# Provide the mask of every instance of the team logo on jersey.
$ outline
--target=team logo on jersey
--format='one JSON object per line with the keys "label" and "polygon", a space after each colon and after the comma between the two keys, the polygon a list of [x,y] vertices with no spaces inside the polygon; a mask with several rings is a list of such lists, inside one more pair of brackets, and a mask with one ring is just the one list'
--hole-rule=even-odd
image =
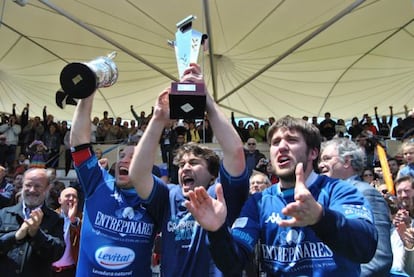
{"label": "team logo on jersey", "polygon": [[95,253],[95,259],[99,265],[107,269],[114,270],[121,269],[126,267],[130,265],[135,259],[135,254],[133,250],[124,247],[104,246],[105,247],[98,248]]}
{"label": "team logo on jersey", "polygon": [[282,220],[282,218],[281,218],[279,213],[272,212],[272,214],[266,219],[265,223],[279,224]]}

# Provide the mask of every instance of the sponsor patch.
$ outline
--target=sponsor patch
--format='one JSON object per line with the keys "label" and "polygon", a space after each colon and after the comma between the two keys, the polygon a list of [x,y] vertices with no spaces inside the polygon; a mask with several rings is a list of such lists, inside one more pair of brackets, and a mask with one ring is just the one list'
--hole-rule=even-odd
{"label": "sponsor patch", "polygon": [[243,228],[247,225],[248,219],[247,217],[240,217],[242,218],[237,218],[233,224],[232,228]]}
{"label": "sponsor patch", "polygon": [[130,265],[135,259],[135,252],[129,248],[121,247],[109,246],[105,246],[96,250],[95,255],[95,259],[99,265],[107,269],[111,270],[115,270],[124,268]]}

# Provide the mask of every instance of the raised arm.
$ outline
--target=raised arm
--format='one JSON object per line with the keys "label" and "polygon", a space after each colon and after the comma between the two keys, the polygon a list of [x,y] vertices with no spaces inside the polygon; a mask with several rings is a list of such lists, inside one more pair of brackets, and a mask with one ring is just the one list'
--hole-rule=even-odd
{"label": "raised arm", "polygon": [[79,100],[77,106],[76,106],[74,115],[72,119],[72,126],[70,134],[70,147],[77,146],[83,144],[90,143],[91,125],[91,117],[93,102],[94,97],[96,92],[86,98]]}
{"label": "raised arm", "polygon": [[[245,161],[242,142],[239,135],[235,129],[219,108],[209,93],[206,91],[206,108],[208,116],[213,132],[221,147],[223,152],[223,163],[226,170],[233,176],[238,176],[245,170]],[[203,78],[200,67],[196,64],[191,64],[189,68],[184,73],[183,81],[199,82],[203,82]]]}
{"label": "raised arm", "polygon": [[154,108],[154,113],[145,131],[138,144],[135,148],[129,171],[129,177],[131,182],[134,186],[139,196],[144,199],[148,198],[152,190],[154,184],[152,174],[152,170],[155,160],[155,156],[157,152],[159,139],[165,126],[166,126],[169,120],[169,100],[168,96],[169,90],[165,90],[159,95]]}

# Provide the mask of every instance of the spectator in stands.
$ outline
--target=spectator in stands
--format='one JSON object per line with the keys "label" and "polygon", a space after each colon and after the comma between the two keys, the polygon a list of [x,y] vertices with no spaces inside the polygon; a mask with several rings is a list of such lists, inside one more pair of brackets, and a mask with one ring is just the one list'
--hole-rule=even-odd
{"label": "spectator in stands", "polygon": [[59,201],[59,197],[61,193],[62,190],[65,189],[65,184],[58,179],[57,176],[57,172],[55,168],[47,168],[47,175],[49,179],[49,192],[46,199],[46,205],[50,208],[54,210],[55,210],[60,206]]}
{"label": "spectator in stands", "polygon": [[344,137],[347,132],[346,126],[345,125],[345,121],[342,119],[338,119],[336,124],[335,127],[335,136],[338,137]]}
{"label": "spectator in stands", "polygon": [[267,175],[259,171],[256,171],[254,170],[251,175],[249,179],[249,193],[252,194],[263,191],[263,190],[272,185]]}
{"label": "spectator in stands", "polygon": [[[274,276],[359,276],[361,263],[369,262],[375,254],[377,243],[377,235],[369,205],[366,200],[357,189],[345,181],[316,174],[313,169],[318,159],[321,138],[318,129],[302,120],[287,116],[280,119],[269,129],[270,155],[275,170],[280,179],[279,183],[249,197],[243,207],[238,219],[233,223],[231,232],[226,218],[227,210],[221,187],[217,186],[216,193],[217,199],[210,198],[204,188],[200,187],[189,193],[189,200],[185,204],[199,224],[208,231],[209,247],[213,259],[220,270],[227,276],[232,276],[241,272],[248,257],[254,250],[256,243],[260,241],[260,261],[267,274]],[[308,254],[308,249],[319,249]]]}
{"label": "spectator in stands", "polygon": [[7,139],[5,135],[0,134],[0,165],[4,167],[8,166],[7,165],[7,164],[8,146],[6,142]]}
{"label": "spectator in stands", "polygon": [[0,210],[0,220],[1,224],[0,233],[0,250],[1,256],[0,260],[1,276],[21,276],[40,277],[51,276],[52,270],[52,263],[57,260],[63,255],[65,246],[63,238],[63,219],[54,211],[48,208],[45,204],[45,200],[49,186],[47,174],[45,169],[33,168],[26,171],[24,175],[22,194],[22,201],[13,206],[7,207]]}
{"label": "spectator in stands", "polygon": [[187,142],[192,142],[199,143],[200,141],[200,136],[198,130],[196,129],[195,122],[194,120],[188,120],[187,122],[189,127],[188,128]]}
{"label": "spectator in stands", "polygon": [[374,172],[373,168],[369,168],[365,167],[361,172],[360,179],[365,182],[369,184],[373,187],[376,188],[380,184],[378,175]]}
{"label": "spectator in stands", "polygon": [[[6,168],[0,165],[0,208],[3,208],[9,206],[13,204],[13,199],[15,191],[15,189],[14,185],[7,180],[6,175],[7,173]],[[1,227],[1,223],[0,221],[0,225]]]}
{"label": "spectator in stands", "polygon": [[363,128],[359,121],[357,117],[353,117],[351,121],[351,125],[348,129],[348,133],[351,135],[351,139],[354,141],[356,141],[357,137],[360,135],[363,130]]}
{"label": "spectator in stands", "polygon": [[164,128],[161,137],[159,141],[161,154],[162,162],[168,165],[169,157],[171,153],[172,148],[174,139],[173,136],[174,135],[173,128],[173,121],[170,120]]}
{"label": "spectator in stands", "polygon": [[47,153],[48,149],[46,145],[44,145],[43,141],[39,140],[34,140],[28,147],[28,152],[30,159],[30,163],[29,167],[32,168],[46,168],[46,163],[48,158],[48,154]]}
{"label": "spectator in stands", "polygon": [[24,152],[21,152],[18,156],[17,162],[18,160],[18,166],[23,168],[23,172],[27,169],[28,169],[30,165],[30,161],[27,156]]}
{"label": "spectator in stands", "polygon": [[414,142],[408,141],[404,142],[403,142],[400,148],[403,156],[404,164],[400,169],[398,174],[398,178],[404,176],[410,176],[414,179]]}
{"label": "spectator in stands", "polygon": [[7,166],[11,166],[16,158],[16,152],[19,141],[19,136],[21,132],[21,126],[16,123],[17,119],[15,115],[10,115],[8,121],[1,125],[0,126],[0,134],[3,134],[6,138],[7,149],[6,162]]}
{"label": "spectator in stands", "polygon": [[152,106],[151,112],[147,117],[145,111],[141,111],[139,117],[138,115],[135,111],[133,107],[133,105],[131,105],[130,108],[131,112],[137,123],[137,127],[140,128],[142,124],[148,125],[148,123],[152,116],[154,108]]}
{"label": "spectator in stands", "polygon": [[[20,174],[16,174],[13,181],[14,189],[14,196],[19,192],[22,190],[23,180],[24,173]],[[18,202],[14,202],[15,205]]]}
{"label": "spectator in stands", "polygon": [[275,170],[270,160],[269,159],[266,167],[266,171],[265,174],[266,174],[272,185],[279,182],[279,179],[275,172]]}
{"label": "spectator in stands", "polygon": [[247,142],[247,141],[249,137],[249,132],[246,125],[244,124],[243,120],[239,120],[238,123],[239,124],[236,124],[234,116],[234,112],[231,112],[231,122],[233,126],[236,130],[240,137],[242,141],[243,142]]}
{"label": "spectator in stands", "polygon": [[410,110],[408,110],[408,106],[406,105],[404,105],[405,117],[402,122],[402,124],[406,132],[407,132],[411,129],[414,128],[414,108]]}
{"label": "spectator in stands", "polygon": [[357,144],[365,150],[365,152],[367,160],[366,166],[371,168],[374,167],[375,146],[375,142],[372,135],[368,132],[364,130],[357,137],[355,141]]}
{"label": "spectator in stands", "polygon": [[[43,122],[42,122],[45,132],[47,132],[52,124],[57,124],[54,121],[54,116],[51,114],[47,114],[47,106],[44,106],[42,116],[43,114]],[[58,130],[57,126],[56,129],[57,130]]]}
{"label": "spectator in stands", "polygon": [[364,131],[366,131],[372,136],[376,136],[378,133],[378,131],[375,125],[372,123],[372,119],[368,114],[364,114],[362,121],[362,126]]}
{"label": "spectator in stands", "polygon": [[202,121],[201,121],[197,128],[199,134],[200,140],[203,143],[212,143],[213,141],[213,136],[214,136],[212,128],[208,119],[209,118],[206,118]]}
{"label": "spectator in stands", "polygon": [[62,257],[57,261],[52,264],[52,277],[76,277],[76,266],[78,258],[81,223],[81,213],[78,212],[78,194],[76,189],[72,187],[67,187],[61,191],[58,201],[60,206],[55,210],[64,220],[64,227],[63,227],[65,246],[65,251]]}
{"label": "spectator in stands", "polygon": [[178,166],[174,164],[174,158],[178,150],[185,142],[186,130],[181,128],[175,128],[174,131],[174,135],[175,139],[173,140],[173,144],[170,155],[169,154],[168,168],[168,172],[169,178],[171,183],[176,184],[178,183]]}
{"label": "spectator in stands", "polygon": [[318,117],[316,116],[312,116],[312,120],[311,123],[316,127],[319,129]]}
{"label": "spectator in stands", "polygon": [[397,178],[398,172],[400,168],[400,166],[397,159],[393,157],[392,157],[388,159],[388,164],[390,171],[390,172],[392,175],[392,180],[395,180]]}
{"label": "spectator in stands", "polygon": [[64,156],[65,160],[65,176],[67,176],[69,172],[72,167],[72,159],[70,147],[70,143],[69,138],[70,140],[70,134],[71,130],[69,128],[69,131],[66,131],[64,139],[64,146],[65,152]]}
{"label": "spectator in stands", "polygon": [[407,276],[414,276],[414,250],[413,246],[414,242],[413,238],[414,231],[413,227],[414,227],[413,213],[414,209],[414,179],[410,176],[403,176],[395,181],[396,192],[399,208],[393,219],[393,227],[391,236],[392,250],[394,256],[392,270],[393,273],[407,274]]}
{"label": "spectator in stands", "polygon": [[61,143],[60,134],[58,129],[58,125],[56,123],[52,122],[53,123],[50,123],[49,127],[45,132],[43,135],[43,139],[42,140],[46,147],[47,147],[48,155],[48,159],[46,165],[47,169],[48,168],[50,167],[57,168],[59,164],[60,150]]}
{"label": "spectator in stands", "polygon": [[393,258],[391,248],[390,235],[391,223],[389,215],[388,206],[384,198],[377,190],[367,183],[360,180],[359,176],[363,170],[365,165],[366,159],[364,151],[352,141],[344,138],[333,139],[322,143],[321,148],[321,152],[319,166],[321,173],[329,177],[343,179],[355,186],[364,196],[369,202],[374,218],[375,227],[378,233],[378,240],[377,249],[372,260],[368,263],[361,265],[361,277],[368,277],[372,276],[379,277],[388,277],[391,267]]}
{"label": "spectator in stands", "polygon": [[319,123],[319,129],[322,136],[328,140],[332,139],[334,137],[335,133],[335,129],[336,123],[335,121],[331,119],[331,114],[330,112],[326,112],[324,116],[325,118],[324,120]]}
{"label": "spectator in stands", "polygon": [[401,139],[404,135],[406,130],[405,129],[403,125],[403,120],[400,116],[398,119],[397,117],[397,126],[395,126],[392,130],[392,137],[396,139],[397,140],[401,140]]}
{"label": "spectator in stands", "polygon": [[33,119],[29,119],[28,124],[23,128],[22,133],[22,151],[27,151],[29,146],[32,142],[37,140],[41,140],[43,136],[45,130],[43,125],[39,116],[35,116]]}
{"label": "spectator in stands", "polygon": [[253,127],[254,128],[250,129],[249,134],[250,138],[254,138],[256,141],[257,142],[265,142],[266,140],[266,132],[264,127],[259,125],[259,123],[258,121],[254,121],[253,123]]}
{"label": "spectator in stands", "polygon": [[387,118],[384,114],[381,118],[381,122],[378,115],[378,107],[374,107],[375,115],[376,120],[378,128],[378,136],[380,136],[380,138],[386,140],[386,139],[390,139],[390,134],[393,121],[393,107],[391,106],[389,106],[390,112],[390,116],[388,121],[387,123]]}
{"label": "spectator in stands", "polygon": [[267,163],[266,162],[266,156],[261,152],[257,149],[257,142],[255,138],[252,137],[247,140],[246,146],[244,149],[244,155],[249,176],[252,174],[253,170],[257,170],[263,172],[265,172]]}
{"label": "spectator in stands", "polygon": [[[91,143],[97,143],[97,130],[99,123],[99,119],[98,117],[94,117],[91,123]],[[100,142],[102,142],[101,140]]]}

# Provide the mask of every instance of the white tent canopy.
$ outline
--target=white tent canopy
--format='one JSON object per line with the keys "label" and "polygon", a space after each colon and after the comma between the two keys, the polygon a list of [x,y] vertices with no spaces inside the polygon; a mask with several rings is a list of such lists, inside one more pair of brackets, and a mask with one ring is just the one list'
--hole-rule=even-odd
{"label": "white tent canopy", "polygon": [[[41,115],[44,107],[59,120],[71,119],[75,106],[67,106],[61,110],[55,103],[55,92],[60,87],[59,76],[64,66],[71,62],[85,62],[114,51],[118,53],[115,59],[119,72],[118,82],[111,87],[98,90],[92,114],[101,117],[104,110],[109,111],[110,116],[131,119],[130,105],[136,110],[150,112],[158,94],[178,76],[174,50],[167,44],[167,40],[175,40],[176,23],[189,15],[197,16],[192,28],[209,35],[210,49],[200,55],[199,61],[202,66],[209,91],[227,114],[234,110],[236,116],[265,119],[271,116],[279,117],[288,114],[295,116],[321,116],[328,111],[336,118],[348,119],[368,113],[372,114],[376,105],[380,114],[389,115],[389,106],[394,106],[394,114],[402,114],[405,106],[414,107],[414,23],[414,2],[407,0],[369,0],[365,1],[333,0],[262,0],[258,1],[236,0],[172,0],[168,1],[118,0],[35,0],[17,1],[3,0],[1,8],[0,45],[0,111],[10,112],[14,102],[18,113],[29,103],[31,116]],[[15,2],[28,2],[23,7]]]}

